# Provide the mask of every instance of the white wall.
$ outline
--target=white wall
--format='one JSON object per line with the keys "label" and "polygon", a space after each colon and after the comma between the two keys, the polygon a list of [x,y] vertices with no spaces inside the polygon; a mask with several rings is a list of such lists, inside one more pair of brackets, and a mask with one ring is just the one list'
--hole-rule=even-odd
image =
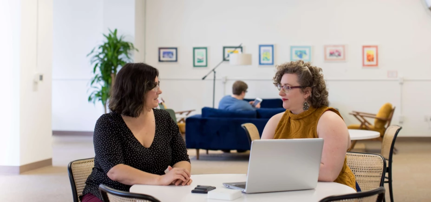
{"label": "white wall", "polygon": [[134,39],[135,25],[134,15],[135,11],[135,0],[94,0],[90,1],[82,0],[55,0],[54,2],[53,57],[53,76],[52,113],[53,119],[52,124],[52,130],[78,131],[92,131],[96,121],[103,112],[103,107],[99,102],[95,105],[87,102],[88,96],[91,92],[89,86],[92,76],[93,65],[90,64],[90,58],[85,56],[95,47],[102,43],[104,39],[103,34],[108,32],[108,28],[112,30],[118,28],[118,34],[126,36],[126,40],[133,42]]}
{"label": "white wall", "polygon": [[115,28],[118,29],[119,34],[125,35],[125,40],[129,41],[133,43],[134,42],[135,28],[135,0],[103,0],[103,33],[108,33],[109,29],[114,30]]}
{"label": "white wall", "polygon": [[[340,109],[348,125],[357,122],[347,113],[353,110],[375,112],[386,102],[391,102],[397,107],[393,123],[398,124],[401,114],[404,118],[402,136],[431,136],[430,122],[424,122],[424,116],[431,116],[430,92],[431,88],[431,45],[431,15],[421,0],[374,1],[312,0],[305,1],[295,0],[271,0],[263,2],[258,0],[216,1],[184,0],[173,1],[167,0],[145,1],[145,35],[135,35],[135,42],[144,39],[145,48],[145,61],[159,69],[163,92],[162,96],[170,107],[176,110],[196,109],[199,114],[202,106],[212,106],[212,74],[204,82],[200,79],[222,59],[222,47],[243,44],[244,52],[253,54],[253,66],[230,66],[226,63],[217,68],[216,95],[216,106],[222,95],[230,93],[231,84],[237,79],[242,79],[250,85],[247,97],[273,98],[279,96],[271,81],[275,71],[274,66],[258,66],[258,44],[275,44],[275,63],[279,64],[290,61],[290,45],[311,45],[313,49],[313,64],[323,68],[330,94],[331,105]],[[102,8],[101,1],[55,1],[54,8],[54,19],[63,19],[68,10],[89,9],[94,11],[68,17],[59,24],[54,21],[54,55],[54,71],[53,114],[53,130],[74,130],[91,131],[97,118],[102,112],[100,105],[93,106],[86,102],[85,86],[91,76],[88,60],[83,57],[100,39],[94,26],[105,25],[95,10]],[[337,63],[328,63],[323,61],[323,45],[342,44],[347,45],[347,62]],[[362,45],[379,45],[379,68],[362,68]],[[192,68],[192,48],[197,46],[207,46],[209,53],[209,64],[207,68]],[[56,38],[56,33],[65,29],[75,29],[79,26],[92,26],[93,29],[82,29],[80,40],[88,40],[88,44]],[[158,47],[178,47],[178,63],[158,63]],[[401,86],[398,79],[387,79],[388,70],[396,70],[400,76],[406,78]],[[79,61],[81,65],[59,66],[65,63],[74,63]],[[81,74],[67,74],[78,68],[82,70]],[[55,5],[65,3],[75,5],[63,8]],[[60,87],[68,89],[68,93],[60,93]],[[70,54],[64,55],[65,47],[72,47],[67,50]],[[63,27],[63,23],[73,25],[69,28]],[[226,83],[221,82],[223,77],[228,78]],[[124,19],[125,24],[132,22]],[[120,18],[124,15],[116,14]],[[94,22],[88,22],[97,18]]]}
{"label": "white wall", "polygon": [[2,44],[2,48],[0,50],[0,56],[2,63],[1,72],[2,70],[3,77],[0,81],[0,88],[2,92],[0,102],[0,106],[3,106],[3,116],[0,116],[0,128],[2,128],[0,146],[0,165],[10,165],[15,166],[20,164],[20,150],[19,143],[20,139],[19,134],[19,91],[20,81],[19,77],[20,73],[20,63],[19,58],[20,46],[19,48],[20,40],[21,2],[13,0],[0,0],[0,25],[1,29],[0,34],[0,44]]}
{"label": "white wall", "polygon": [[[244,52],[253,54],[253,65],[241,67],[224,64],[217,69],[216,104],[225,93],[229,94],[231,85],[235,79],[242,79],[250,85],[248,97],[279,97],[271,82],[274,72],[274,67],[258,66],[258,44],[275,44],[275,63],[279,64],[290,60],[290,45],[309,45],[313,47],[313,64],[323,68],[328,85],[331,105],[340,109],[347,124],[358,123],[347,113],[353,110],[376,112],[386,102],[390,102],[397,107],[393,123],[398,124],[400,115],[404,116],[402,136],[431,136],[431,129],[428,123],[424,121],[424,116],[431,116],[430,92],[431,88],[431,45],[431,16],[420,0],[375,1],[370,0],[358,1],[327,0],[291,1],[273,0],[264,2],[256,0],[222,1],[207,1],[189,0],[175,1],[162,0],[147,2],[146,37],[146,62],[158,68],[161,74],[163,97],[169,106],[178,110],[193,108],[199,111],[202,106],[212,106],[212,75],[205,81],[199,80],[222,59],[222,46],[243,44]],[[339,63],[328,63],[323,61],[323,45],[342,44],[347,45],[347,62]],[[379,68],[362,68],[362,45],[379,45]],[[207,46],[209,53],[209,68],[192,68],[192,48],[196,46]],[[157,47],[172,47],[178,47],[178,63],[158,63]],[[402,86],[397,79],[387,79],[388,70],[395,70],[406,79]],[[228,80],[224,88],[221,78],[226,76]]]}
{"label": "white wall", "polygon": [[[20,53],[21,72],[20,77],[21,81],[20,86],[20,134],[21,165],[52,158],[52,149],[51,145],[52,141],[51,110],[51,93],[52,85],[51,81],[52,61],[52,0],[22,0],[21,40]],[[36,84],[33,80],[36,73],[43,74],[43,81]]]}
{"label": "white wall", "polygon": [[134,62],[144,62],[145,60],[145,38],[146,32],[145,34],[146,6],[146,0],[138,0],[136,1],[135,2],[135,36],[134,43],[135,47],[139,50],[134,52]]}
{"label": "white wall", "polygon": [[[0,103],[4,108],[4,112],[1,120],[0,127],[6,129],[2,131],[0,143],[0,165],[5,166],[18,166],[52,158],[51,100],[52,38],[52,0],[41,0],[35,1],[31,0],[11,1],[7,0],[1,2],[0,10],[1,16],[1,27],[8,31],[2,31],[0,37],[5,42],[0,54],[5,57],[1,60],[6,62],[2,69],[5,73],[4,78],[0,80],[0,84],[5,96],[1,99]],[[43,74],[45,81],[35,85],[33,81],[34,76],[37,72]]]}

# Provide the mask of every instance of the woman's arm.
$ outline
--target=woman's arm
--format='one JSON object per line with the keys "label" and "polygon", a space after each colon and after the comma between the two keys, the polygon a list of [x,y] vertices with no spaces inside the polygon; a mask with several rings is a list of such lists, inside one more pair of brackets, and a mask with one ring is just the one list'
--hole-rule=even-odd
{"label": "woman's arm", "polygon": [[172,153],[172,157],[170,165],[168,174],[174,171],[176,172],[179,171],[186,173],[188,177],[185,179],[176,179],[170,182],[176,185],[190,185],[192,181],[190,178],[191,167],[190,160],[188,156],[186,147],[185,142],[180,133],[177,123],[175,123],[167,112],[163,112],[165,113],[164,118],[170,128],[170,131],[172,138],[170,142],[170,145]]}
{"label": "woman's arm", "polygon": [[173,168],[182,168],[186,170],[190,173],[191,171],[191,166],[190,162],[186,161],[180,161],[173,165]]}
{"label": "woman's arm", "polygon": [[118,164],[109,170],[108,174],[107,174],[110,179],[127,185],[141,184],[154,185],[168,185],[177,180],[186,181],[190,180],[190,176],[189,172],[184,169],[174,169],[164,175],[158,175],[145,172],[124,164]]}
{"label": "woman's arm", "polygon": [[284,113],[285,112],[280,112],[282,113],[279,113],[270,118],[270,119],[265,126],[264,130],[262,134],[261,139],[272,139],[274,138],[274,134],[277,126],[280,120]]}
{"label": "woman's arm", "polygon": [[322,181],[333,182],[338,176],[343,166],[346,153],[348,146],[349,134],[346,126],[344,122],[340,116],[335,113],[331,111],[326,111],[320,118],[317,127],[317,131],[319,138],[324,138],[324,143],[321,162],[318,181]]}

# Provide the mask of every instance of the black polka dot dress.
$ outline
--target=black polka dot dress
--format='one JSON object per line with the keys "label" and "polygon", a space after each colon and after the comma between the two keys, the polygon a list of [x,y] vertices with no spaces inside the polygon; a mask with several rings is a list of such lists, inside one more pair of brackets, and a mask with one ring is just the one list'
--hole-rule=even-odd
{"label": "black polka dot dress", "polygon": [[94,132],[93,141],[95,152],[95,165],[92,172],[86,181],[86,185],[81,196],[90,193],[103,200],[98,190],[99,184],[104,184],[112,188],[125,191],[129,191],[131,186],[122,184],[111,180],[107,175],[108,171],[117,164],[124,164],[149,173],[163,175],[165,170],[169,165],[172,166],[178,162],[183,161],[190,161],[186,149],[185,143],[179,132],[178,126],[172,119],[167,111],[163,110],[154,109],[156,127],[154,140],[149,148],[146,148],[136,139],[123,120],[120,114],[113,112],[101,116],[97,121]]}

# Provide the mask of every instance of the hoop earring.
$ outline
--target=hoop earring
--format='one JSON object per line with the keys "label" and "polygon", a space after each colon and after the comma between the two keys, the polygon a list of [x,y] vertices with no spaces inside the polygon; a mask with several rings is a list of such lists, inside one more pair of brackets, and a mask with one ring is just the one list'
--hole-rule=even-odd
{"label": "hoop earring", "polygon": [[303,109],[304,111],[308,110],[310,106],[309,105],[307,101],[306,100],[303,104]]}

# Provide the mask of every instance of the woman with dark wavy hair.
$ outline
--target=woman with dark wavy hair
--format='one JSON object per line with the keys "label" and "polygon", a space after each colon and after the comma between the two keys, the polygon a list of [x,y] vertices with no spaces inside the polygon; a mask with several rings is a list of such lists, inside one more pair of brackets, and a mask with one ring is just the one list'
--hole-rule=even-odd
{"label": "woman with dark wavy hair", "polygon": [[337,182],[352,187],[356,190],[357,186],[354,175],[346,163],[346,152],[350,143],[350,139],[347,127],[338,111],[328,106],[328,93],[322,73],[322,69],[311,65],[302,61],[296,61],[282,64],[277,67],[277,71],[274,78],[274,82],[283,101],[283,106],[286,111],[273,116],[266,125],[262,135],[262,139],[281,139],[304,138],[324,138],[324,143],[318,180],[326,182]]}
{"label": "woman with dark wavy hair", "polygon": [[110,113],[102,115],[98,120],[95,127],[93,140],[95,152],[94,167],[92,172],[88,178],[82,196],[82,202],[101,202],[102,198],[98,190],[98,185],[103,184],[118,190],[129,191],[131,185],[137,184],[160,185],[190,185],[192,181],[190,177],[191,166],[184,141],[179,132],[178,126],[172,119],[167,111],[155,109],[158,105],[158,96],[162,93],[158,76],[158,69],[143,63],[127,63],[118,73],[113,86],[109,103]]}

